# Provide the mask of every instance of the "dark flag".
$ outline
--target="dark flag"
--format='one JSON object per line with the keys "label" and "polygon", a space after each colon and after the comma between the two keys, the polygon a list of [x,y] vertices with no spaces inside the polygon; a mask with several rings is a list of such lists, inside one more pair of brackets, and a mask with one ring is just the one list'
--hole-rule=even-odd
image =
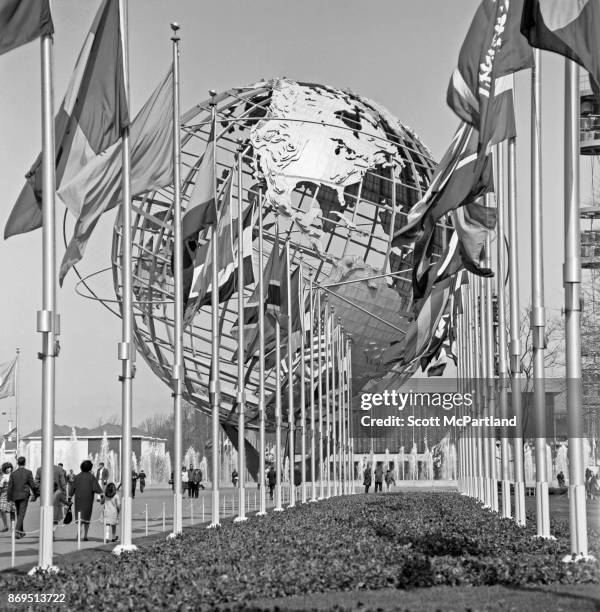
{"label": "dark flag", "polygon": [[54,29],[50,11],[49,0],[0,0],[0,55],[34,40],[44,35],[53,33]]}
{"label": "dark flag", "polygon": [[[255,481],[260,483],[259,474],[259,468],[260,456],[258,450],[244,437],[244,443],[246,466],[251,476]],[[238,431],[238,426],[225,422],[220,424],[231,442],[235,450],[239,452]]]}
{"label": "dark flag", "polygon": [[459,238],[458,243],[462,262],[465,268],[478,276],[490,277],[494,275],[491,269],[482,267],[481,259],[485,251],[485,244],[488,233],[496,227],[497,212],[495,208],[485,206],[475,202],[456,210],[452,214],[454,225]]}
{"label": "dark flag", "polygon": [[[56,186],[58,192],[63,183],[77,175],[91,159],[95,158],[119,140],[123,129],[129,125],[129,112],[124,85],[119,6],[118,0],[104,0],[99,9],[80,53],[64,99],[55,118]],[[5,228],[5,238],[34,230],[42,226],[42,172],[40,155],[26,176],[26,182],[11,212]],[[78,217],[82,210],[71,210]]]}
{"label": "dark flag", "polygon": [[589,72],[591,85],[596,97],[600,103],[600,5],[597,0],[525,0],[520,30],[532,46],[560,54],[576,62]]}
{"label": "dark flag", "polygon": [[523,0],[483,0],[477,10],[460,51],[457,68],[453,72],[447,91],[447,102],[457,115],[479,131],[478,151],[480,156],[477,168],[481,167],[491,146],[516,135],[513,104],[512,73],[533,66],[533,55],[531,49],[519,31]]}
{"label": "dark flag", "polygon": [[285,260],[284,253],[280,251],[279,242],[279,235],[277,234],[272,249],[275,252],[269,278],[265,278],[267,285],[266,308],[265,314],[275,319],[279,319],[281,314],[282,296],[282,279],[285,272]]}

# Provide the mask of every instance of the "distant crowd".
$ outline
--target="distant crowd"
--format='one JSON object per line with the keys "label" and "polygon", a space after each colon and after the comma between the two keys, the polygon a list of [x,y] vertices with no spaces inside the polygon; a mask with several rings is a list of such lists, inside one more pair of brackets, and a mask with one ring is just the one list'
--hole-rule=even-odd
{"label": "distant crowd", "polygon": [[[92,461],[85,459],[80,466],[80,471],[77,475],[71,470],[67,473],[61,462],[53,466],[53,516],[54,530],[60,524],[70,524],[74,517],[79,521],[78,528],[84,541],[88,541],[88,532],[95,500],[103,506],[104,522],[110,528],[113,542],[119,539],[116,532],[121,508],[121,501],[119,492],[121,485],[109,481],[109,471],[101,461],[94,475]],[[29,502],[34,502],[40,497],[42,484],[42,472],[41,467],[37,469],[35,478],[31,470],[27,469],[25,457],[18,457],[16,470],[11,462],[4,462],[0,468],[0,517],[3,527],[0,532],[9,532],[9,521],[15,521],[15,538],[19,539],[25,537],[24,523]],[[140,472],[132,471],[132,496],[135,497],[138,480],[141,494],[146,486],[146,474],[142,469]]]}

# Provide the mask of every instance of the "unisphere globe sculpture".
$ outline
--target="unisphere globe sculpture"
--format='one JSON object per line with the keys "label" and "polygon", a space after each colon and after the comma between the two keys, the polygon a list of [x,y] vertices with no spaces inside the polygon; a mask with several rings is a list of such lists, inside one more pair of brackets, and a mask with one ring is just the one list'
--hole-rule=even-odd
{"label": "unisphere globe sculpture", "polygon": [[[381,357],[392,342],[401,340],[412,315],[409,250],[391,247],[390,233],[404,224],[406,212],[425,194],[435,165],[429,152],[414,133],[381,106],[353,92],[281,78],[233,89],[214,97],[217,120],[217,177],[234,170],[231,210],[235,217],[237,209],[236,150],[243,151],[243,201],[260,201],[264,224],[264,267],[274,241],[277,224],[281,240],[291,239],[292,268],[302,259],[306,286],[311,273],[315,285],[328,285],[329,300],[352,341],[353,395],[385,376],[399,383],[413,372],[404,368],[383,366]],[[173,279],[171,269],[172,246],[173,190],[169,187],[134,199],[134,330],[137,347],[151,368],[167,385],[171,385],[173,354]],[[184,397],[202,411],[209,414],[208,388],[211,358],[211,330],[210,305],[201,308],[184,331],[185,376]],[[185,210],[210,133],[211,101],[207,99],[182,116],[182,205]],[[230,330],[237,319],[237,295],[221,306],[220,325],[221,420],[237,420],[234,409],[237,388],[237,343]],[[255,363],[245,385],[248,428],[257,427],[258,367]],[[112,258],[115,292],[121,296],[121,227],[118,219],[113,238]],[[267,403],[275,388],[274,370],[267,370]],[[258,278],[258,246],[254,237],[254,278]],[[267,426],[273,425],[273,409],[267,408]],[[442,237],[436,235],[435,249],[439,249]],[[251,284],[245,292],[247,298],[254,292]]]}

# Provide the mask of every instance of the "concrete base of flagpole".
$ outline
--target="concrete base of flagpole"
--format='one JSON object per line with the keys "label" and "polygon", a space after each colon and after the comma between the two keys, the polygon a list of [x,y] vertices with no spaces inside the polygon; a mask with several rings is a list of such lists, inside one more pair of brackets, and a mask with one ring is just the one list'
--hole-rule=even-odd
{"label": "concrete base of flagpole", "polygon": [[183,532],[176,532],[178,533],[172,532],[167,535],[167,539],[174,539],[183,534],[181,533]]}
{"label": "concrete base of flagpole", "polygon": [[123,553],[128,552],[126,553],[138,551],[138,547],[136,545],[132,544],[127,545],[121,544],[122,545],[118,545],[113,549],[112,553],[116,555],[116,556],[120,556]]}
{"label": "concrete base of flagpole", "polygon": [[49,566],[35,566],[30,570],[28,571],[27,575],[32,576],[36,574],[41,573],[54,574],[59,573],[60,569],[56,566],[51,565]]}
{"label": "concrete base of flagpole", "polygon": [[310,499],[308,503],[317,503],[318,499],[316,498],[312,498],[314,499]]}
{"label": "concrete base of flagpole", "polygon": [[207,527],[207,529],[211,529],[220,528],[221,526],[221,524],[219,523],[210,523]]}
{"label": "concrete base of flagpole", "polygon": [[595,562],[596,558],[592,555],[588,554],[589,555],[578,554],[572,553],[574,554],[569,554],[562,558],[562,563],[581,562],[579,561],[588,562]]}
{"label": "concrete base of flagpole", "polygon": [[266,516],[267,513],[265,512],[260,512],[260,511],[256,513],[255,516],[260,516],[258,517]]}
{"label": "concrete base of flagpole", "polygon": [[273,511],[276,512],[283,512],[284,510],[284,508],[282,507],[277,507],[279,508],[274,508]]}
{"label": "concrete base of flagpole", "polygon": [[248,520],[248,517],[244,516],[238,516],[233,519],[233,523],[240,523],[244,522]]}

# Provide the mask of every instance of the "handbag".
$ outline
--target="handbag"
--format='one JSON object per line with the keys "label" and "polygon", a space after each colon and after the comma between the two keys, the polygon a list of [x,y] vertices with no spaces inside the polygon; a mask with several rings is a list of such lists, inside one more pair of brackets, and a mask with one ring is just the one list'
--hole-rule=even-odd
{"label": "handbag", "polygon": [[72,504],[67,505],[67,510],[63,519],[63,525],[67,525],[71,523],[73,519],[72,510],[71,511]]}

